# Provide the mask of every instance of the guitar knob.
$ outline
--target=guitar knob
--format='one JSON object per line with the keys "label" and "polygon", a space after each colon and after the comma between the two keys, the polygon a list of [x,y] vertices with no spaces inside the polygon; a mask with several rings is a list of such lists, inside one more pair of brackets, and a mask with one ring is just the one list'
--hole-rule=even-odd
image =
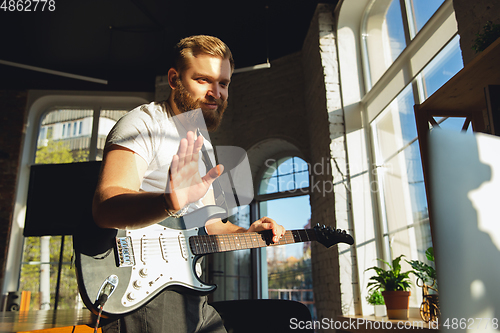
{"label": "guitar knob", "polygon": [[127,294],[127,299],[130,301],[134,301],[136,299],[136,295],[132,292],[131,292]]}
{"label": "guitar knob", "polygon": [[139,271],[139,275],[144,278],[147,277],[148,273],[148,272],[147,268],[143,268]]}
{"label": "guitar knob", "polygon": [[140,289],[142,286],[142,281],[139,280],[135,280],[133,283],[133,287],[136,289]]}

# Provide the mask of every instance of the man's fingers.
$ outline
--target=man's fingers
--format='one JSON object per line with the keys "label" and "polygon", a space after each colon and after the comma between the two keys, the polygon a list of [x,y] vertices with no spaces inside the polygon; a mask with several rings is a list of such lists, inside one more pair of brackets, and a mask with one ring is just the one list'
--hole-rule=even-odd
{"label": "man's fingers", "polygon": [[258,231],[268,230],[272,230],[273,234],[272,242],[276,243],[280,241],[278,240],[284,235],[286,231],[284,227],[278,224],[273,220],[267,217],[263,217],[252,224],[253,230]]}
{"label": "man's fingers", "polygon": [[178,168],[182,168],[184,165],[188,164],[193,161],[198,161],[199,156],[199,152],[203,144],[203,139],[200,135],[195,141],[195,136],[193,132],[189,131],[186,135],[186,138],[181,138],[177,154],[179,158]]}
{"label": "man's fingers", "polygon": [[182,168],[182,167],[185,163],[185,158],[187,153],[188,141],[188,140],[184,138],[180,140],[179,148],[177,153],[178,159],[179,157],[178,168]]}
{"label": "man's fingers", "polygon": [[176,174],[178,172],[179,162],[179,157],[178,155],[174,155],[172,159],[172,162],[170,168],[170,173],[172,174]]}
{"label": "man's fingers", "polygon": [[187,135],[187,145],[185,158],[185,162],[186,164],[191,162],[193,160],[194,142],[194,135],[192,132],[188,132]]}
{"label": "man's fingers", "polygon": [[223,173],[224,169],[223,165],[220,164],[209,170],[209,172],[202,178],[206,183],[207,181],[208,185],[212,184],[215,179],[217,178]]}
{"label": "man's fingers", "polygon": [[192,161],[198,161],[199,157],[199,152],[200,152],[203,145],[203,137],[200,135],[194,142],[192,157]]}

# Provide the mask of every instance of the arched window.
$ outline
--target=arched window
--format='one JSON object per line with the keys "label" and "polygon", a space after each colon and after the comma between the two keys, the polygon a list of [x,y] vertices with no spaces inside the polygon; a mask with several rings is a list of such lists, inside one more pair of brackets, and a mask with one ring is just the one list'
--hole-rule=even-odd
{"label": "arched window", "polygon": [[[259,217],[268,216],[275,220],[289,230],[310,228],[310,222],[311,210],[309,200],[309,166],[302,158],[288,155],[277,159],[271,158],[266,160],[263,171],[258,183],[258,190],[256,198]],[[311,255],[310,242],[306,242],[262,249],[262,256],[266,258],[265,265],[262,269],[262,298],[279,299],[289,299],[301,302],[309,308],[313,317],[315,312],[312,284]]]}
{"label": "arched window", "polygon": [[[35,164],[58,164],[101,160],[106,136],[117,119],[136,106],[148,101],[149,97],[142,94],[128,94],[112,93],[108,95],[74,94],[64,92],[54,93],[35,92],[29,108],[28,123],[36,125],[28,127],[25,137],[17,193],[13,227],[11,232],[6,274],[3,287],[8,290],[16,290],[31,291],[30,310],[45,309],[74,309],[82,306],[79,300],[75,274],[71,261],[72,253],[72,237],[63,235],[40,236],[35,232],[28,232],[28,237],[22,236],[26,229],[26,210],[31,167]],[[72,181],[67,181],[67,193],[78,190]],[[67,218],[69,225],[81,212],[75,211],[73,216],[68,214]],[[57,198],[53,198],[55,207],[57,207]],[[42,170],[49,170],[48,166]],[[80,176],[76,174],[75,179]]]}
{"label": "arched window", "polygon": [[266,160],[266,164],[267,168],[262,177],[258,192],[259,195],[268,194],[291,191],[295,191],[309,188],[308,166],[306,162],[300,158],[287,156],[277,160],[273,159]]}
{"label": "arched window", "polygon": [[[385,26],[389,27],[402,19],[407,45],[401,53],[389,66],[381,72],[376,86],[370,88],[379,92],[378,97],[368,93],[364,100],[369,105],[369,122],[371,126],[374,154],[374,172],[383,223],[383,234],[386,239],[385,245],[387,254],[399,247],[398,253],[424,253],[427,248],[432,245],[431,241],[426,198],[413,105],[421,103],[463,67],[459,46],[459,39],[456,30],[450,30],[449,24],[450,16],[453,12],[450,2],[435,1],[427,7],[419,1],[375,0],[367,10],[365,26],[369,27],[378,15],[384,15]],[[367,57],[370,64],[377,60],[381,51],[375,51],[377,43],[380,49],[387,49],[383,38],[373,38],[369,33],[364,35]],[[431,42],[420,37],[421,33],[433,36],[441,34],[449,36],[438,41],[443,44],[439,48]],[[388,105],[380,109],[375,109],[383,105],[374,105],[380,96],[386,96]],[[426,63],[421,61],[421,51],[415,51],[415,44],[426,52],[424,56],[430,60]],[[397,33],[388,28],[388,39],[395,40]],[[373,71],[365,77],[367,82],[373,79]],[[403,73],[400,78],[388,76],[397,72]],[[426,26],[427,21],[433,26]]]}
{"label": "arched window", "polygon": [[442,4],[445,0],[374,0],[369,3],[366,9],[362,35],[367,57],[365,63],[366,73],[367,71],[366,82],[367,88],[370,89],[379,79],[412,41],[427,22]]}
{"label": "arched window", "polygon": [[[361,120],[357,123],[350,122],[347,144],[351,170],[357,170],[349,175],[353,187],[351,194],[357,243],[356,254],[365,261],[358,261],[359,268],[352,276],[353,284],[359,285],[359,299],[346,284],[342,285],[343,303],[348,304],[348,313],[364,313],[362,303],[366,295],[366,284],[371,275],[365,272],[366,268],[376,265],[376,258],[391,259],[403,253],[409,258],[426,261],[425,252],[428,247],[432,246],[421,160],[413,106],[424,101],[463,67],[456,21],[452,0],[363,0],[356,3],[345,1],[340,8],[338,28],[339,57],[344,105],[351,118],[354,112],[359,112]],[[458,127],[456,119],[441,119],[443,127]],[[352,73],[359,73],[358,82],[347,76]],[[420,306],[418,293],[411,306]],[[366,145],[355,137],[359,135],[368,139]],[[368,156],[365,170],[362,154],[357,152],[363,152]],[[373,228],[366,220],[371,218],[370,213],[374,218]],[[341,269],[350,270],[348,263],[344,268],[341,261]],[[355,21],[353,13],[357,13],[359,21]]]}
{"label": "arched window", "polygon": [[[34,159],[35,164],[51,164],[72,163],[101,160],[106,136],[114,124],[128,110],[97,110],[81,108],[59,108],[51,110],[44,115],[40,123],[36,151]],[[54,309],[55,305],[59,309],[71,309],[81,306],[79,298],[74,269],[71,269],[71,258],[73,254],[72,237],[63,235],[25,237],[23,255],[19,285],[21,290],[30,291],[34,301],[30,303],[31,307],[36,310]],[[71,182],[66,185],[68,192],[73,190]],[[72,217],[67,216],[69,224]]]}

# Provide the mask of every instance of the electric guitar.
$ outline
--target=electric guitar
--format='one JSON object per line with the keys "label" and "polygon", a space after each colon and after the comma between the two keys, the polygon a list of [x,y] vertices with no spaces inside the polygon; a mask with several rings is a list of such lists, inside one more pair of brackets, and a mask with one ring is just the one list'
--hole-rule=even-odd
{"label": "electric guitar", "polygon": [[[287,244],[310,241],[317,241],[327,247],[340,243],[354,244],[353,238],[343,230],[317,226],[312,229],[288,230],[279,242],[273,244],[271,231],[214,235],[207,235],[204,227],[193,227],[185,230],[182,219],[175,219],[171,217],[157,224],[135,230],[101,229],[94,225],[85,227],[74,235],[75,263],[80,294],[86,306],[96,314],[101,310],[104,316],[124,314],[135,310],[145,304],[166,288],[174,289],[183,288],[197,293],[208,294],[216,289],[216,285],[205,284],[196,272],[196,262],[206,254]],[[224,215],[225,210],[217,206],[208,206],[191,213],[197,215],[197,219],[204,221]],[[105,303],[101,308],[104,294],[106,298]]]}

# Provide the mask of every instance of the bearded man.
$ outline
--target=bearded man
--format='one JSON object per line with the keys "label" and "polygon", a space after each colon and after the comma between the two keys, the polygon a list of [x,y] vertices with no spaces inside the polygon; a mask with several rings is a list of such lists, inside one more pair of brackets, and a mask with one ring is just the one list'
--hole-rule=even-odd
{"label": "bearded man", "polygon": [[[168,72],[168,81],[172,91],[167,101],[143,105],[133,110],[119,120],[108,136],[104,153],[101,172],[94,197],[93,210],[94,220],[99,227],[121,229],[139,229],[155,224],[171,216],[175,217],[214,203],[211,185],[224,169],[219,164],[201,176],[199,158],[202,146],[211,144],[201,136],[197,134],[175,118],[196,109],[201,109],[207,129],[212,132],[217,129],[227,105],[229,86],[235,62],[227,45],[217,38],[209,36],[193,36],[181,40],[175,48],[175,64]],[[132,313],[122,316],[103,326],[103,332],[163,333],[198,332],[225,332],[220,316],[207,302],[207,297],[169,290],[166,290]],[[274,243],[285,234],[284,228],[271,219],[266,217],[252,223],[248,230],[219,219],[211,220],[204,225],[208,234],[220,234],[272,230]]]}

